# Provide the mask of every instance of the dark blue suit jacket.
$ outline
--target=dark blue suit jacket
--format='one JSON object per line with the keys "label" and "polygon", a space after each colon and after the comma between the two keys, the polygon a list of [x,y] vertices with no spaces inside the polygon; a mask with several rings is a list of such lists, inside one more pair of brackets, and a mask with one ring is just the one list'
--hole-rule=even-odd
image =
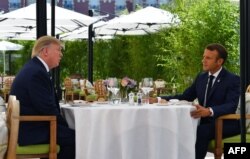
{"label": "dark blue suit jacket", "polygon": [[[208,106],[212,108],[214,112],[214,119],[218,117],[219,116],[232,113],[235,113],[238,104],[240,93],[240,80],[239,76],[233,74],[222,68],[222,69],[215,81],[207,100],[207,106]],[[178,99],[183,100],[192,101],[197,98],[200,105],[203,105],[205,94],[206,86],[208,79],[208,72],[206,72],[198,75],[192,85],[183,92],[183,94],[174,96],[165,96],[161,97],[164,98],[168,100],[171,99]]]}
{"label": "dark blue suit jacket", "polygon": [[[52,83],[45,67],[36,56],[27,63],[25,65],[16,76],[11,89],[11,95],[15,95],[20,102],[20,115],[57,115],[57,133],[64,133],[64,129],[68,129],[68,125],[64,119],[61,115],[58,101],[56,97]],[[48,143],[49,139],[49,130],[48,123],[44,122],[37,122],[27,123],[21,122],[19,130],[19,136],[18,143],[21,145],[33,144],[44,143]]]}

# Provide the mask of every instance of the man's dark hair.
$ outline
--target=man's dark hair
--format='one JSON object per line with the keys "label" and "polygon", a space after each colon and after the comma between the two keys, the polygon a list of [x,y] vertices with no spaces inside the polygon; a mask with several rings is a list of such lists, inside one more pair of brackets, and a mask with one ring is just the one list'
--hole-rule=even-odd
{"label": "man's dark hair", "polygon": [[207,44],[206,49],[207,49],[211,51],[212,51],[216,50],[218,53],[218,58],[222,58],[223,60],[223,65],[226,60],[228,55],[227,51],[223,45],[217,43],[213,43],[208,45]]}

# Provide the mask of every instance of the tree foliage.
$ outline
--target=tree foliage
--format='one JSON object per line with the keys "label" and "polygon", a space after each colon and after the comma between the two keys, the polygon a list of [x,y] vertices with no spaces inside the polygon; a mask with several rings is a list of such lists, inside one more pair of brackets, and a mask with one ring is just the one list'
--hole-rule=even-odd
{"label": "tree foliage", "polygon": [[[230,70],[236,73],[239,73],[239,8],[226,0],[181,0],[183,1],[178,0],[177,3],[172,3],[168,8],[173,12],[177,13],[181,20],[181,25],[176,28],[166,29],[161,32],[161,42],[157,44],[157,48],[166,53],[162,59],[162,63],[168,71],[171,76],[175,78],[178,83],[183,83],[185,88],[190,82],[190,78],[194,78],[197,72],[201,71],[201,60],[205,46],[210,43],[219,43],[225,46],[229,53],[229,58],[225,65]],[[172,63],[178,59],[178,64],[174,64]]]}

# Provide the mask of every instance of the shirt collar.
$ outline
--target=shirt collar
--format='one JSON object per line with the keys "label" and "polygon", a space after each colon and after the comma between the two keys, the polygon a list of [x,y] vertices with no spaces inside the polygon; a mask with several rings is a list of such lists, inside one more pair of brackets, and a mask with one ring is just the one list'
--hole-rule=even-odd
{"label": "shirt collar", "polygon": [[218,71],[213,74],[211,74],[209,71],[209,76],[212,75],[215,77],[214,79],[217,78],[217,77],[221,71],[222,70],[222,66]]}
{"label": "shirt collar", "polygon": [[36,56],[42,63],[46,69],[47,71],[48,73],[49,71],[49,67],[48,66],[43,59],[38,56]]}

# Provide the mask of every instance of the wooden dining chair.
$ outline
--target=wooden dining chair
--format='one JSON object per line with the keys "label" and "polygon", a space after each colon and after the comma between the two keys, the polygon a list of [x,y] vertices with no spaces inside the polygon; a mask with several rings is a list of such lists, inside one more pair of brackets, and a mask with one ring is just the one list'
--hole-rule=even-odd
{"label": "wooden dining chair", "polygon": [[[221,159],[222,153],[223,153],[224,143],[240,143],[241,141],[241,137],[240,135],[236,135],[231,137],[222,139],[223,125],[224,120],[230,120],[234,119],[236,120],[240,120],[240,102],[239,104],[236,113],[237,114],[230,114],[218,117],[216,120],[215,135],[215,139],[211,141],[210,140],[208,151],[214,153],[214,158],[217,159]],[[248,130],[250,125],[250,85],[249,85],[246,90],[245,98],[246,100],[246,138],[247,142],[250,142],[250,130]]]}
{"label": "wooden dining chair", "polygon": [[[15,99],[17,98],[14,96],[9,96],[7,111],[6,118],[7,118],[8,136],[8,146],[6,155],[6,159],[27,158],[43,158],[56,159],[60,148],[56,143],[56,116],[20,116],[20,108],[19,101]],[[39,144],[35,145],[19,146],[18,143],[18,139],[19,123],[25,121],[33,122],[42,121],[46,121],[50,123],[48,129],[50,129],[50,143],[48,144]]]}
{"label": "wooden dining chair", "polygon": [[166,88],[166,81],[165,81],[162,79],[158,79],[154,81],[154,91],[156,92],[157,96],[161,95],[161,94],[165,93],[166,89],[165,86]]}
{"label": "wooden dining chair", "polygon": [[[222,139],[223,127],[223,121],[225,120],[240,119],[240,114],[227,114],[229,115],[224,115],[219,117],[216,119],[215,132],[215,139],[209,142],[208,152],[210,152],[214,153],[214,158],[217,159],[221,159],[221,155],[222,157],[224,147],[224,143],[240,143],[241,141],[241,135],[237,135],[230,137]],[[248,144],[250,141],[250,134],[248,133],[246,133],[246,140]],[[247,114],[246,117],[246,119],[250,119],[250,114]]]}
{"label": "wooden dining chair", "polygon": [[7,102],[10,91],[14,78],[15,77],[6,77],[6,79],[4,80],[2,92],[3,92],[3,96],[6,103]]}
{"label": "wooden dining chair", "polygon": [[101,98],[101,99],[106,100],[107,100],[107,90],[104,84],[104,80],[100,79],[98,80],[96,80],[94,84],[94,86],[95,92],[97,96],[97,100]]}
{"label": "wooden dining chair", "polygon": [[71,78],[67,77],[64,79],[65,94],[65,100],[68,101],[69,97],[72,102],[74,99],[74,89],[73,84],[71,80]]}

